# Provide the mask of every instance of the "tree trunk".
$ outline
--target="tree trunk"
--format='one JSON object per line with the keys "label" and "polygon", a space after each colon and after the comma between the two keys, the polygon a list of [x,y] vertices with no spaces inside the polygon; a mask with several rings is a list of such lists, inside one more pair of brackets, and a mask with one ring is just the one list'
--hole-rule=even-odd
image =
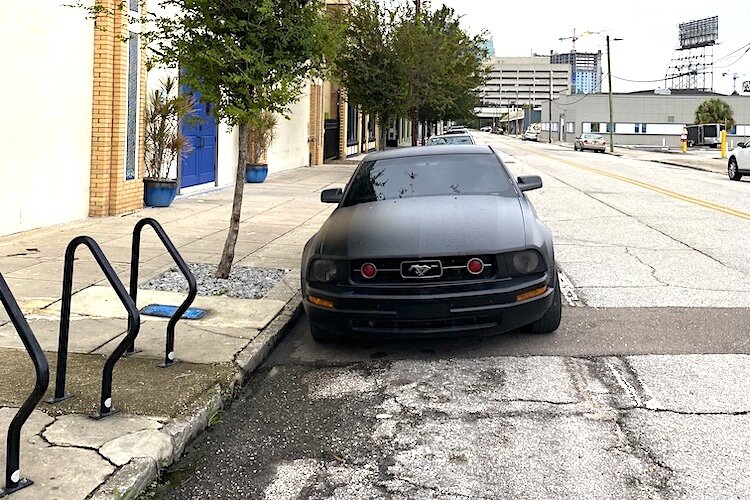
{"label": "tree trunk", "polygon": [[247,161],[247,147],[248,123],[241,123],[238,125],[239,141],[239,149],[237,171],[232,209],[229,229],[220,262],[215,277],[225,279],[229,276],[234,258],[235,254],[235,250],[239,229],[245,181],[245,168]]}
{"label": "tree trunk", "polygon": [[387,147],[388,127],[387,123],[389,122],[386,120],[380,119],[379,133],[380,137],[379,141],[379,150],[382,151],[386,149]]}
{"label": "tree trunk", "polygon": [[412,146],[418,146],[419,136],[419,108],[413,108],[411,112],[411,118],[412,140]]}

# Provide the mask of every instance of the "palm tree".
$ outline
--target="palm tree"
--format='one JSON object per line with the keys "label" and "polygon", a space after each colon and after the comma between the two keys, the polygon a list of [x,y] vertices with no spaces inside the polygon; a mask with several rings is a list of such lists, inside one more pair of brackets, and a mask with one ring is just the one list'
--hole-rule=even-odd
{"label": "palm tree", "polygon": [[732,107],[724,100],[717,98],[710,98],[699,105],[695,113],[695,124],[700,124],[721,123],[725,124],[728,132],[735,124]]}

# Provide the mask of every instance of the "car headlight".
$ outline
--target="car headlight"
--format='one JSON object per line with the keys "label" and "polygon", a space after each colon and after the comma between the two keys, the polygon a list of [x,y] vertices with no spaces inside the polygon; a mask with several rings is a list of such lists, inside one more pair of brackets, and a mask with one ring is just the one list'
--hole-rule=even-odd
{"label": "car headlight", "polygon": [[317,259],[312,263],[311,270],[311,276],[314,281],[327,283],[337,279],[338,271],[338,267],[336,262],[328,259]]}
{"label": "car headlight", "polygon": [[540,254],[535,250],[522,250],[524,251],[515,252],[510,254],[506,254],[506,263],[511,276],[519,276],[537,273],[544,271],[544,263]]}

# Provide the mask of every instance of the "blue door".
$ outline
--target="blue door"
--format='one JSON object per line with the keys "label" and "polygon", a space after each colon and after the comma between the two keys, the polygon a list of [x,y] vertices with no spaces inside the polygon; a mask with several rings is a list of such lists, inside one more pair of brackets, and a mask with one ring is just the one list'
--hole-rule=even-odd
{"label": "blue door", "polygon": [[180,90],[184,93],[192,93],[196,100],[196,114],[194,118],[189,120],[184,120],[181,126],[182,132],[190,141],[194,150],[181,161],[181,188],[214,182],[216,177],[217,130],[216,121],[210,112],[212,104],[201,102],[201,95],[186,86],[182,86]]}

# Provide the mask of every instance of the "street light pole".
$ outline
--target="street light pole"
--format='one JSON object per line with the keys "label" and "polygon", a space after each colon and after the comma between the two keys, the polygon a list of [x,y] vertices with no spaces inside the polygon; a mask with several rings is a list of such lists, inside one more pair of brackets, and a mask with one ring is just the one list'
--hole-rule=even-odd
{"label": "street light pole", "polygon": [[610,51],[610,37],[608,34],[606,37],[607,58],[608,70],[608,85],[609,115],[610,149],[610,153],[614,152],[613,138],[614,132],[613,107],[612,102],[612,73]]}

